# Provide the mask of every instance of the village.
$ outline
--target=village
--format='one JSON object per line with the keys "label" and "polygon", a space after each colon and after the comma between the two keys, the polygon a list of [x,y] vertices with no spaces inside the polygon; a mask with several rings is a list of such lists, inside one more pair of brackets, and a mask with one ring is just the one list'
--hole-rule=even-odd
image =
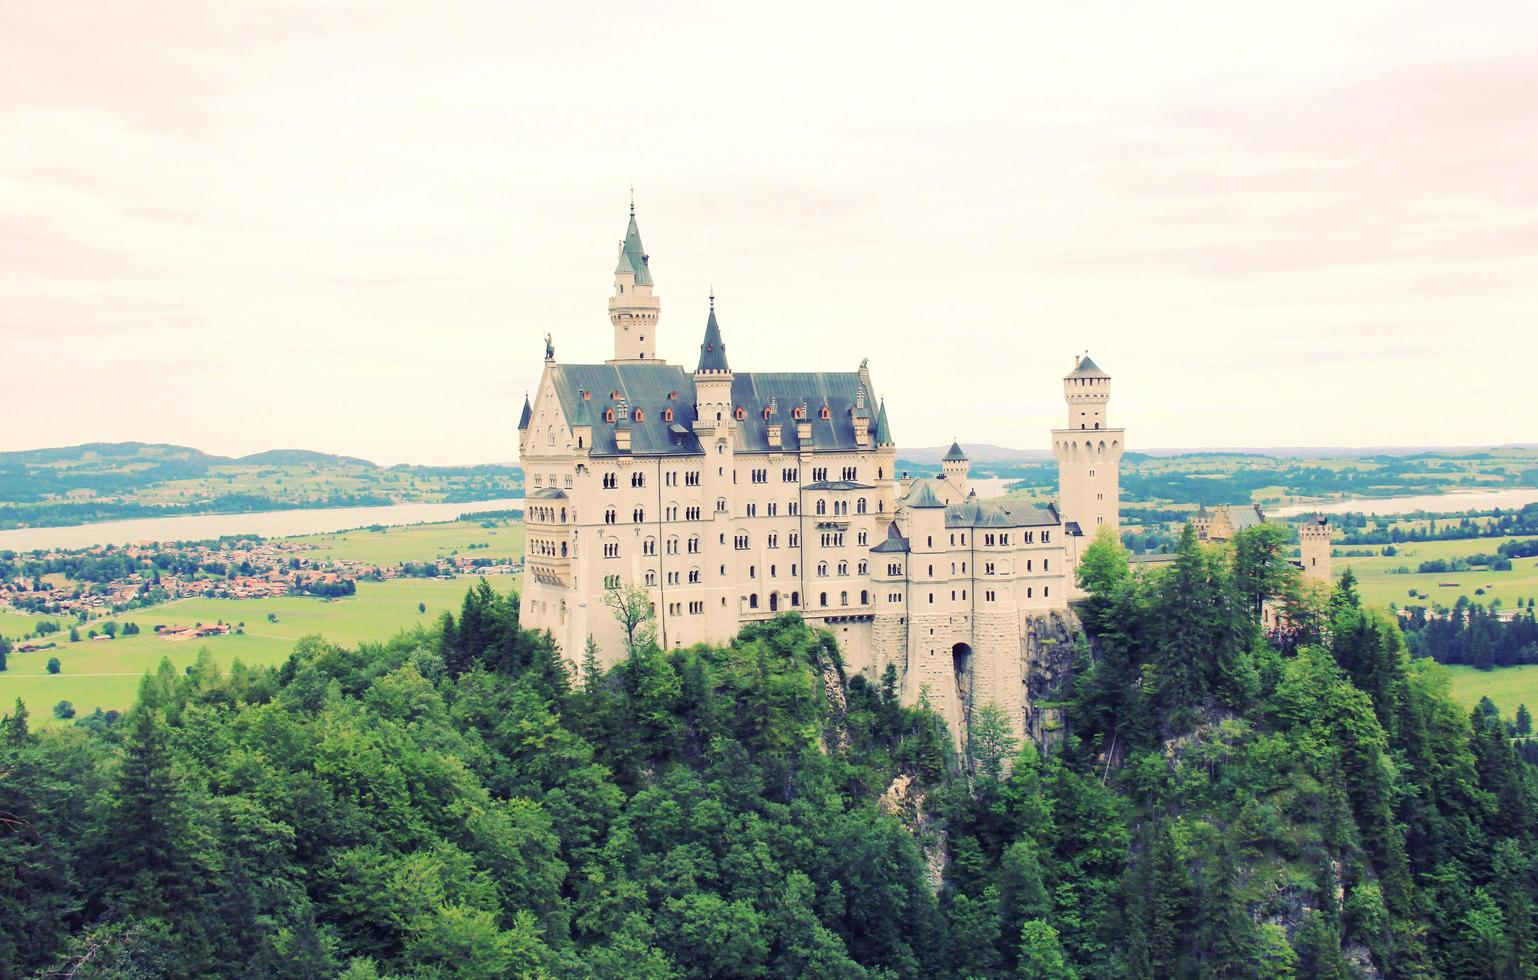
{"label": "village", "polygon": [[199,542],[144,542],[132,545],[0,553],[0,610],[71,618],[82,622],[192,597],[249,600],[308,594],[328,601],[355,594],[358,581],[451,577],[463,574],[513,574],[520,565],[509,558],[456,554],[423,561],[373,563],[326,555],[317,543],[246,536]]}

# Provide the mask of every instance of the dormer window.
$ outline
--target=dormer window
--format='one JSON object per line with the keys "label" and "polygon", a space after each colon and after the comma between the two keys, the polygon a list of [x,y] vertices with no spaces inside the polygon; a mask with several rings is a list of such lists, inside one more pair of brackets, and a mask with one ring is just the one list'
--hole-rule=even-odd
{"label": "dormer window", "polygon": [[616,415],[613,408],[609,408],[605,410],[605,422],[613,424],[616,420]]}
{"label": "dormer window", "polygon": [[674,420],[674,410],[670,407],[663,409],[662,415],[663,421],[672,423]]}
{"label": "dormer window", "polygon": [[830,408],[825,404],[820,408],[820,418],[823,420],[829,420],[831,416]]}
{"label": "dormer window", "polygon": [[668,400],[673,401],[677,400],[679,394],[677,390],[672,390],[668,396]]}
{"label": "dormer window", "polygon": [[745,408],[739,405],[734,412],[734,416],[736,420],[741,421],[745,420],[746,414]]}
{"label": "dormer window", "polygon": [[591,400],[591,391],[583,389],[582,396],[583,400]]}
{"label": "dormer window", "polygon": [[620,392],[617,390],[613,390],[609,396],[610,400],[617,400],[620,396]]}
{"label": "dormer window", "polygon": [[637,407],[633,413],[633,420],[636,422],[644,422],[644,415],[641,408]]}
{"label": "dormer window", "polygon": [[770,420],[771,414],[770,409],[766,406],[762,411],[762,418],[766,421]]}
{"label": "dormer window", "polygon": [[798,420],[805,420],[805,410],[804,406],[798,406],[793,409],[793,419]]}

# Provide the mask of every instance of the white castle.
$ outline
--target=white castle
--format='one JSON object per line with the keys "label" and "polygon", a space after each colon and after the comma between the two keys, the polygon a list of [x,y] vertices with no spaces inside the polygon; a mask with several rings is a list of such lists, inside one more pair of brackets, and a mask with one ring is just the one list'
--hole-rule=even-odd
{"label": "white castle", "polygon": [[1109,427],[1110,377],[1085,356],[1064,379],[1068,424],[1051,433],[1061,481],[1058,505],[982,500],[968,486],[968,458],[954,443],[933,478],[896,478],[896,442],[866,363],[849,372],[734,372],[712,300],[693,371],[657,357],[658,300],[632,208],[609,302],[615,356],[602,364],[560,364],[547,337],[544,374],[519,423],[519,447],[526,480],[527,550],[520,612],[525,627],[550,631],[567,657],[577,659],[592,636],[607,663],[624,655],[625,632],[604,597],[615,587],[639,586],[651,597],[657,640],[664,648],[729,641],[743,625],[792,611],[837,637],[846,668],[875,679],[894,664],[905,701],[923,693],[959,734],[975,704],[997,703],[1022,730],[1027,634],[1049,612],[1066,608],[1080,551],[1100,526],[1117,527],[1124,430]]}

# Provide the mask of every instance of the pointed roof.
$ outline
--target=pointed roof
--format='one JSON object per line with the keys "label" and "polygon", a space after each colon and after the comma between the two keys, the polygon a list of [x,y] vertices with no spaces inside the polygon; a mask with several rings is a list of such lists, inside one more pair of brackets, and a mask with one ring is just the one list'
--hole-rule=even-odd
{"label": "pointed roof", "polygon": [[954,461],[967,461],[968,458],[959,445],[959,441],[953,441],[948,451],[943,458],[943,461],[949,462]]}
{"label": "pointed roof", "polygon": [[628,274],[629,275],[636,275],[636,271],[630,260],[625,248],[622,244],[619,250],[619,255],[615,272],[616,276]]}
{"label": "pointed roof", "polygon": [[[622,246],[620,262],[615,273],[634,271],[636,285],[654,285],[649,272],[648,258],[642,245],[635,216],[632,209],[625,238]],[[624,268],[628,263],[629,269]]]}
{"label": "pointed roof", "polygon": [[874,553],[896,553],[907,552],[909,548],[907,539],[902,536],[898,527],[895,522],[889,525],[886,539],[869,550]]}
{"label": "pointed roof", "polygon": [[1088,376],[1109,378],[1108,374],[1098,367],[1087,354],[1079,360],[1075,368],[1067,377],[1081,377]]}
{"label": "pointed roof", "polygon": [[880,404],[876,428],[876,441],[878,445],[890,445],[894,444],[883,399]]}
{"label": "pointed roof", "polygon": [[518,426],[519,431],[526,430],[529,426],[532,414],[530,401],[526,392],[526,394]]}
{"label": "pointed roof", "polygon": [[700,346],[700,356],[696,373],[708,371],[717,372],[729,372],[730,368],[727,361],[726,350],[717,321],[712,300],[703,340]]}
{"label": "pointed roof", "polygon": [[572,422],[573,427],[594,425],[594,417],[591,408],[590,393],[584,390],[578,392],[579,396],[577,400]]}
{"label": "pointed roof", "polygon": [[943,502],[935,493],[930,480],[923,479],[916,481],[908,493],[899,501],[899,505],[917,508],[942,508],[946,506]]}

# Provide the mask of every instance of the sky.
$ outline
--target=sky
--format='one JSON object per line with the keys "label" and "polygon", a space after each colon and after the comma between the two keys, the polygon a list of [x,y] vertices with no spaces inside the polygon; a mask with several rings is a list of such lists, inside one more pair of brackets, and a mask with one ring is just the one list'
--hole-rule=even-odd
{"label": "sky", "polygon": [[1538,440],[1538,6],[1529,2],[808,4],[423,2],[51,2],[0,5],[0,450],[115,440],[172,442],[230,455],[304,447],[396,463],[511,462],[518,410],[540,375],[546,331],[563,362],[600,361],[612,353],[606,304],[631,189],[662,307],[658,355],[693,368],[711,291],[736,370],[853,370],[865,356],[901,447],[962,441],[1044,449],[1064,416],[1060,379],[1084,350],[1113,376],[1112,423],[1127,426],[1129,447],[1476,445]]}

